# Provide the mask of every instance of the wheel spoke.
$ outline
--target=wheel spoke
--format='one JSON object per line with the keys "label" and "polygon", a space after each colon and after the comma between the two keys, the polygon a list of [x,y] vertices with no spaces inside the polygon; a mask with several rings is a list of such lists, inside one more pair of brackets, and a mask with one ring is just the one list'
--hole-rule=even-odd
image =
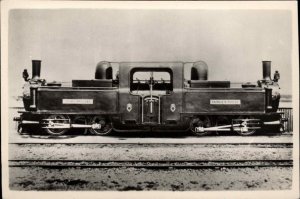
{"label": "wheel spoke", "polygon": [[242,129],[244,128],[242,127],[234,128],[234,131],[240,135],[244,136],[248,136],[253,135],[256,131],[256,129],[251,129],[251,125],[249,125],[249,121],[247,120],[256,119],[252,116],[240,116],[236,119],[242,120],[241,123],[245,123],[241,125],[245,125],[243,126],[247,128]]}
{"label": "wheel spoke", "polygon": [[99,135],[109,135],[107,134],[111,133],[112,129],[112,125],[111,124],[108,120],[101,116],[95,116],[90,120],[90,124],[93,125],[95,124],[96,126],[99,125],[100,127],[100,129],[96,128],[90,128],[89,130],[92,134]]}
{"label": "wheel spoke", "polygon": [[[60,115],[51,115],[47,117],[47,119],[51,119],[51,122],[52,120],[54,124],[68,124],[68,120],[69,120],[68,116]],[[62,135],[68,131],[68,128],[57,129],[55,128],[47,128],[45,129],[48,134],[53,135]]]}

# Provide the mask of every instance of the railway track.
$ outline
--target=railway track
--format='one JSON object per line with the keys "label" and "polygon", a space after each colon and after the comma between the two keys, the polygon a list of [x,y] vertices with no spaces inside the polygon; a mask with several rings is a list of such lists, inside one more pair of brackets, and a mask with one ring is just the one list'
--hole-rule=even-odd
{"label": "railway track", "polygon": [[182,141],[178,139],[161,140],[155,139],[134,139],[120,138],[108,139],[96,137],[92,140],[63,140],[59,139],[43,140],[23,140],[9,143],[9,168],[11,179],[11,188],[18,190],[44,190],[48,188],[60,190],[74,189],[79,190],[160,190],[189,190],[194,191],[214,189],[219,190],[233,190],[264,189],[269,186],[273,189],[287,189],[291,187],[293,164],[292,155],[293,143],[286,139],[279,139],[273,140],[263,138],[259,139],[251,138],[242,141],[229,139],[220,141],[213,139],[189,139]]}
{"label": "railway track", "polygon": [[242,146],[250,146],[263,147],[270,148],[268,147],[281,148],[281,147],[288,148],[293,148],[293,143],[288,142],[284,143],[272,143],[268,142],[264,143],[262,142],[242,143],[196,143],[198,142],[190,143],[164,143],[156,142],[158,143],[153,142],[151,143],[141,142],[137,143],[133,142],[121,142],[115,143],[117,142],[93,143],[83,143],[85,142],[79,143],[73,143],[53,142],[12,142],[8,144],[11,145],[170,145],[168,146],[177,145],[199,145],[203,146],[207,145],[211,146],[215,145],[219,146],[223,145]]}
{"label": "railway track", "polygon": [[51,169],[72,168],[134,168],[157,169],[171,169],[169,168],[178,169],[199,169],[222,168],[238,168],[249,167],[253,168],[264,167],[293,167],[293,160],[276,160],[278,159],[270,160],[112,160],[48,160],[32,160],[9,160],[9,167],[39,167]]}
{"label": "railway track", "polygon": [[81,144],[77,143],[18,143],[14,144],[10,144],[10,160],[28,160],[32,159],[37,160],[47,160],[56,159],[56,161],[73,159],[79,161],[85,161],[89,162],[93,160],[107,160],[113,162],[120,160],[154,160],[197,160],[197,159],[214,161],[215,160],[250,160],[254,158],[264,160],[292,159],[292,155],[293,143],[245,143],[241,144],[223,143],[211,144],[197,143],[193,144],[171,143],[116,143],[106,143],[102,144],[96,143],[85,143]]}

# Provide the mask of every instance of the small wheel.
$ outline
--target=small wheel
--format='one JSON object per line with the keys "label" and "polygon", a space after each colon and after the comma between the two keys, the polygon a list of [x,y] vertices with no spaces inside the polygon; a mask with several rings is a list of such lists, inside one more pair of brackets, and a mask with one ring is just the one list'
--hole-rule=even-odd
{"label": "small wheel", "polygon": [[201,117],[198,117],[193,119],[190,124],[190,128],[193,134],[197,136],[202,136],[207,135],[211,132],[207,131],[201,131],[197,129],[201,128],[199,129],[203,128],[207,128],[212,126],[209,117],[205,116]]}
{"label": "small wheel", "polygon": [[[48,119],[57,119],[57,121],[54,120],[53,123],[60,124],[69,124],[69,118],[68,116],[60,115],[51,115],[46,118]],[[68,131],[70,129],[68,128],[60,128],[62,129],[58,128],[59,129],[55,128],[45,128],[46,132],[51,135],[62,135]]]}
{"label": "small wheel", "polygon": [[91,119],[90,124],[96,127],[92,128],[89,129],[90,133],[97,135],[107,135],[111,133],[112,129],[112,125],[108,120],[101,116],[95,116]]}
{"label": "small wheel", "polygon": [[[225,116],[218,116],[216,119],[216,126],[220,126],[231,125],[231,123],[229,117]],[[224,132],[225,131],[216,131],[217,134]]]}
{"label": "small wheel", "polygon": [[[72,120],[73,122],[71,123],[78,124],[82,124],[87,125],[88,123],[88,119],[84,116],[82,116],[78,115],[80,116],[75,116]],[[87,128],[75,128],[74,131],[80,132],[82,134],[87,134],[88,130]]]}
{"label": "small wheel", "polygon": [[[249,127],[247,124],[248,129],[247,127],[247,131],[242,131],[241,127],[237,128],[233,128],[235,132],[242,136],[248,136],[253,135],[256,131],[256,129],[251,129],[251,124]],[[241,119],[246,121],[247,123],[247,119],[256,119],[252,116],[240,116],[236,119]]]}

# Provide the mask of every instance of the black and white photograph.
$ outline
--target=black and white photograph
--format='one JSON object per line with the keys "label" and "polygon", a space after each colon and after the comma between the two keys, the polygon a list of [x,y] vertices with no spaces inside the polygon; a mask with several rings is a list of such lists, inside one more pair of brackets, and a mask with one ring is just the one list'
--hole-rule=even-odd
{"label": "black and white photograph", "polygon": [[299,198],[299,75],[297,3],[288,1],[174,2],[19,2],[4,1],[1,5],[1,115],[2,180],[3,198],[128,198],[163,197],[168,198]]}

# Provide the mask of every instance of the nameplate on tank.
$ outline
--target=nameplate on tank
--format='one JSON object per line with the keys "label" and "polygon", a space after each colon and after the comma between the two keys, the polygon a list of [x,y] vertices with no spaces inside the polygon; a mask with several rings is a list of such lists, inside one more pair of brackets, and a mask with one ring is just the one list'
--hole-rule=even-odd
{"label": "nameplate on tank", "polygon": [[93,99],[63,99],[62,102],[64,104],[93,104]]}
{"label": "nameplate on tank", "polygon": [[211,105],[239,105],[241,104],[241,100],[238,100],[234,99],[236,100],[230,99],[231,100],[225,99],[211,99],[210,102]]}

